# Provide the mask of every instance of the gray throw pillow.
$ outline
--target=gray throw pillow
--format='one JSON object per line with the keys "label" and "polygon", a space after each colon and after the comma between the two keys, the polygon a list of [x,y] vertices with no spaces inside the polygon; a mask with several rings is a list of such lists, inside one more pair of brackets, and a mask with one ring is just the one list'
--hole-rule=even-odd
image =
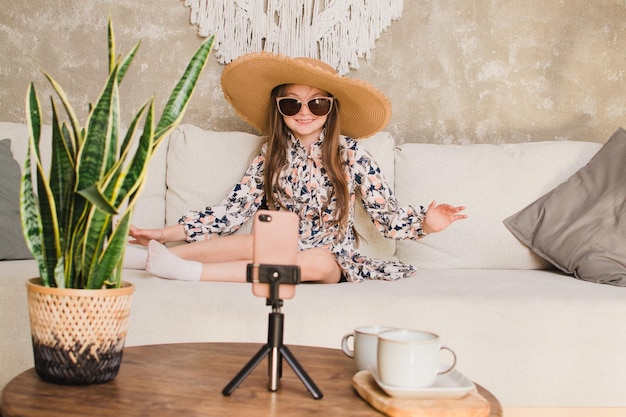
{"label": "gray throw pillow", "polygon": [[29,259],[33,257],[26,245],[23,235],[21,226],[19,204],[20,182],[21,172],[19,164],[14,160],[10,147],[10,139],[4,139],[0,141],[0,260]]}
{"label": "gray throw pillow", "polygon": [[504,224],[518,239],[538,255],[550,262],[562,271],[582,280],[619,286],[626,286],[626,130],[619,128],[588,164],[562,184],[519,212],[505,219]]}

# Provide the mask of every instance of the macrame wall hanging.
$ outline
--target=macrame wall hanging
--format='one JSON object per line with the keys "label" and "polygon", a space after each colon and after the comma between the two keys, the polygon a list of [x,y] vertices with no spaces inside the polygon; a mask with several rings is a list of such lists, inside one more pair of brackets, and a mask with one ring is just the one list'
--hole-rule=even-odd
{"label": "macrame wall hanging", "polygon": [[352,68],[359,68],[359,58],[368,58],[376,40],[392,21],[400,18],[403,6],[403,0],[185,0],[185,6],[191,7],[191,23],[199,26],[199,36],[215,35],[214,51],[220,63],[225,64],[246,53],[264,51],[275,52],[294,57],[305,56],[319,59],[333,66],[341,74],[346,74]]}

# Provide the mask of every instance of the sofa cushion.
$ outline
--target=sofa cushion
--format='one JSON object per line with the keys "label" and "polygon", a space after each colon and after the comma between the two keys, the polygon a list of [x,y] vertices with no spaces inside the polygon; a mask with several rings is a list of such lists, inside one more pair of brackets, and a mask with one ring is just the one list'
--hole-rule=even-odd
{"label": "sofa cushion", "polygon": [[582,168],[566,181],[514,215],[505,219],[504,223],[516,237],[540,256],[552,263],[561,270],[583,280],[622,286],[626,285],[626,130],[619,129],[585,167]]}
{"label": "sofa cushion", "polygon": [[20,181],[21,173],[19,164],[14,160],[10,147],[11,143],[11,139],[2,139],[0,143],[0,189],[0,260],[19,259],[31,259],[32,255],[27,246],[22,233],[20,217]]}
{"label": "sofa cushion", "polygon": [[[235,184],[241,180],[245,171],[254,157],[259,153],[263,141],[262,137],[242,132],[221,132],[205,130],[193,125],[181,125],[171,134],[167,158],[167,182],[166,221],[167,225],[176,224],[181,215],[190,210],[201,210],[208,205],[220,204]],[[360,249],[364,254],[386,259],[394,259],[395,242],[386,239],[378,232],[360,204],[356,211],[357,229],[363,238]],[[359,141],[373,156],[379,164],[389,182],[393,184],[394,145],[393,138],[386,132],[380,132],[374,136]],[[250,221],[238,232],[247,234],[252,230]]]}
{"label": "sofa cushion", "polygon": [[418,203],[426,206],[431,200],[465,206],[468,219],[455,223],[441,233],[433,234],[419,241],[398,241],[398,258],[420,268],[486,268],[543,269],[551,266],[546,261],[534,254],[507,230],[502,220],[524,207],[565,180],[588,161],[602,145],[589,142],[553,141],[547,142],[489,145],[485,144],[461,145],[405,144],[396,150],[396,192],[401,203]]}

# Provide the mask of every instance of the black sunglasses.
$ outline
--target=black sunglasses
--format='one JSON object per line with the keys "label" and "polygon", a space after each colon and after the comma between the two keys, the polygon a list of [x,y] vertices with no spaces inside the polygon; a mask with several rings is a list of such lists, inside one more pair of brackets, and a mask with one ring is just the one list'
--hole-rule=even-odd
{"label": "black sunglasses", "polygon": [[[318,116],[324,116],[328,115],[332,107],[333,101],[333,97],[318,97],[310,100],[305,104],[313,115]],[[284,116],[293,116],[299,113],[302,107],[303,103],[302,101],[294,98],[284,97],[279,97],[276,99],[279,112]]]}

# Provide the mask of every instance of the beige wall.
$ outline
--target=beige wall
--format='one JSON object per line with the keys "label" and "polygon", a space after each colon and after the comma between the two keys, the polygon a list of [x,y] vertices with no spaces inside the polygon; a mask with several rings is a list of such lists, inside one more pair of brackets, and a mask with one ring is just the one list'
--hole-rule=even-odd
{"label": "beige wall", "polygon": [[[626,121],[626,1],[620,0],[405,0],[403,17],[391,25],[378,41],[372,58],[361,61],[361,67],[350,75],[373,83],[388,95],[394,105],[394,115],[388,127],[398,142],[469,143],[492,143],[566,139],[604,142],[615,129]],[[134,109],[155,92],[159,110],[163,108],[166,91],[171,88],[201,40],[189,22],[189,11],[180,0],[130,0],[88,1],[82,0],[18,1],[0,0],[0,120],[24,122],[24,97],[29,80],[34,80],[46,107],[51,92],[38,68],[46,69],[66,90],[70,98],[76,105],[95,100],[106,75],[106,22],[109,12],[113,18],[120,52],[126,53],[139,39],[144,39],[139,53],[122,86],[126,112]],[[184,121],[217,130],[248,129],[231,111],[221,94],[219,80],[222,66],[212,57]],[[85,106],[75,108],[82,117],[87,111]]]}

